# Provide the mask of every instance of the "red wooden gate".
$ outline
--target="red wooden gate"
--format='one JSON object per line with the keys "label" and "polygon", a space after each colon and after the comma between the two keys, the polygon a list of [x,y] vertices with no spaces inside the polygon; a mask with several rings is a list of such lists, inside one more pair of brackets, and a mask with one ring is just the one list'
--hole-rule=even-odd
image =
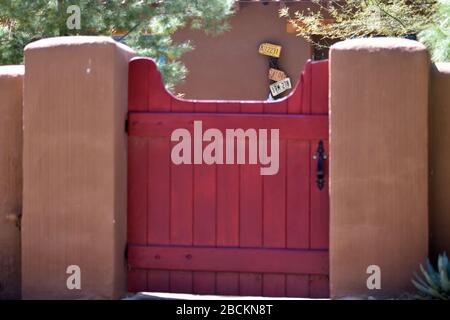
{"label": "red wooden gate", "polygon": [[[329,206],[327,160],[323,161],[325,173],[323,189],[319,189],[317,181],[318,169],[317,149],[321,140],[328,154],[328,62],[308,62],[297,86],[288,97],[274,102],[250,101],[202,101],[177,99],[165,90],[159,73],[153,61],[147,58],[135,58],[130,63],[129,79],[128,200],[128,287],[131,292],[148,291],[209,294],[310,297],[325,297],[329,296],[328,267]],[[171,133],[178,128],[187,128],[192,134],[194,121],[202,121],[204,129],[215,128],[223,131],[227,128],[279,129],[279,172],[275,175],[261,176],[259,165],[249,164],[177,165],[171,162]]]}

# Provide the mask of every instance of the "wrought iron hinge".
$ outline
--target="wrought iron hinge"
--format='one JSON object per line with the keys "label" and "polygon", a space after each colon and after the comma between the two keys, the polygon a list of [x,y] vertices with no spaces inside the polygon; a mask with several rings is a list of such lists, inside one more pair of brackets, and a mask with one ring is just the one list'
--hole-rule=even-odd
{"label": "wrought iron hinge", "polygon": [[131,267],[129,263],[128,262],[128,244],[126,244],[124,252],[124,263],[127,270],[130,271],[131,269]]}
{"label": "wrought iron hinge", "polygon": [[15,224],[16,227],[20,230],[21,230],[22,218],[22,211],[20,207],[16,212],[12,213],[6,215],[6,220],[10,222]]}

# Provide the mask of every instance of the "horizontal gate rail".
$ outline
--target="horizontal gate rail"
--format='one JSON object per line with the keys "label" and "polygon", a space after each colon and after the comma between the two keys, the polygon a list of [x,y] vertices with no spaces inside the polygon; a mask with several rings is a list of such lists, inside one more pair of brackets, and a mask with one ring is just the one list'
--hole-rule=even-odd
{"label": "horizontal gate rail", "polygon": [[328,274],[328,250],[305,250],[242,248],[193,247],[177,246],[142,246],[130,245],[128,251],[129,267],[140,269],[175,270],[207,271],[224,272],[246,272],[269,273],[306,274],[320,274],[324,275]]}
{"label": "horizontal gate rail", "polygon": [[194,121],[202,121],[204,130],[209,127],[216,128],[223,131],[227,129],[250,128],[257,129],[281,129],[279,133],[281,139],[299,139],[303,140],[322,139],[328,139],[328,116],[324,115],[285,115],[263,114],[220,114],[198,113],[149,113],[129,112],[129,135],[133,136],[150,137],[165,137],[170,136],[173,131],[179,128],[193,129]]}

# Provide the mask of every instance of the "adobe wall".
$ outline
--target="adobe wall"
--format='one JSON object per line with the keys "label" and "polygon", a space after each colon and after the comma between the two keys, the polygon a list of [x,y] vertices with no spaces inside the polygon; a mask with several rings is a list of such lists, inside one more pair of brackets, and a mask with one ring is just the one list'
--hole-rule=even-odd
{"label": "adobe wall", "polygon": [[430,252],[434,258],[439,254],[445,251],[449,256],[450,252],[450,63],[441,63],[432,66],[431,77],[430,108],[430,151],[429,155],[430,165]]}
{"label": "adobe wall", "polygon": [[22,129],[22,95],[24,66],[0,66],[0,299],[15,299],[20,298],[20,216],[22,212],[22,144],[23,140]]}
{"label": "adobe wall", "polygon": [[[133,55],[132,50],[105,37],[61,37],[41,40],[28,45],[25,49],[24,129],[24,152],[23,156],[24,172],[22,237],[22,294],[25,299],[70,298],[116,298],[124,294],[126,286],[125,270],[127,171],[125,122],[127,110],[127,95],[128,61]],[[66,273],[68,267],[74,265],[79,266],[81,273],[81,289],[69,289],[66,282],[71,274]]]}
{"label": "adobe wall", "polygon": [[[331,296],[360,295],[382,296],[399,294],[412,289],[411,280],[412,275],[427,256],[428,250],[428,106],[429,60],[426,48],[420,43],[402,39],[376,38],[343,41],[331,47],[330,70],[330,275]],[[369,276],[367,269],[371,264],[381,268],[381,289],[369,290],[366,283]]]}

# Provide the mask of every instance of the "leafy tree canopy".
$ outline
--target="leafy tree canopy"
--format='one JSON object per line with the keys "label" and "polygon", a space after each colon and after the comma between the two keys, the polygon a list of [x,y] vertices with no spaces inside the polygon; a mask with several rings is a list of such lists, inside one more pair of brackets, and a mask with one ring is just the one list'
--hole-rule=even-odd
{"label": "leafy tree canopy", "polygon": [[[287,18],[299,35],[320,47],[325,40],[339,40],[360,37],[387,36],[396,37],[418,37],[432,50],[435,60],[443,60],[446,52],[450,51],[449,28],[450,0],[345,0],[331,0],[327,1],[317,0],[312,0],[319,10],[308,9],[303,11],[290,12],[288,6],[280,9],[280,16]],[[440,53],[435,53],[436,49]]]}
{"label": "leafy tree canopy", "polygon": [[[166,84],[170,89],[177,83],[184,79],[187,72],[186,68],[179,60],[180,56],[187,51],[192,49],[192,45],[188,41],[183,43],[174,43],[172,39],[174,32],[181,28],[186,27],[205,30],[207,33],[216,34],[228,29],[227,19],[233,12],[234,0],[93,0],[0,0],[0,64],[17,64],[23,62],[23,47],[29,43],[45,37],[76,35],[113,35],[122,34],[117,38],[134,49],[140,55],[152,57],[156,60],[164,76]],[[67,10],[70,5],[77,5],[80,9],[81,24],[79,29],[70,30],[66,23],[71,14]]]}
{"label": "leafy tree canopy", "polygon": [[439,0],[437,11],[433,16],[433,22],[428,25],[427,28],[419,33],[419,40],[429,47],[431,51],[433,61],[438,62],[450,62],[450,0]]}

